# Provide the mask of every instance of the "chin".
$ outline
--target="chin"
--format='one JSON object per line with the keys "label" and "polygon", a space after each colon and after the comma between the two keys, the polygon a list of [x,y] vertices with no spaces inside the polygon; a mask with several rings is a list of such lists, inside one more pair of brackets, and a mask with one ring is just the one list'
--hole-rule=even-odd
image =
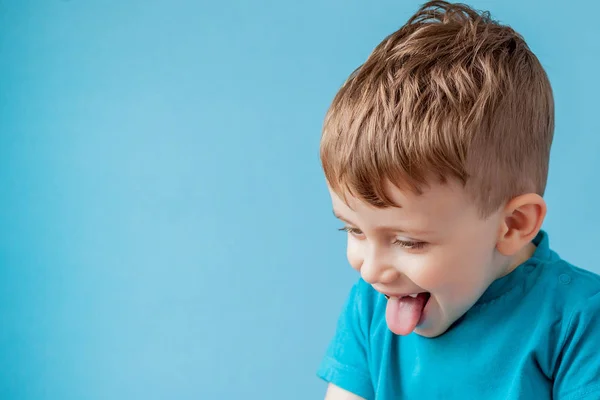
{"label": "chin", "polygon": [[430,327],[417,327],[415,328],[414,333],[420,336],[428,338],[434,338],[440,336],[445,333],[448,329],[448,327],[446,326],[434,326]]}
{"label": "chin", "polygon": [[435,308],[433,303],[427,305],[424,311],[423,319],[420,322],[416,327],[414,331],[417,335],[428,338],[435,338],[445,333],[450,327],[454,321],[452,320],[448,320],[440,311],[439,306]]}

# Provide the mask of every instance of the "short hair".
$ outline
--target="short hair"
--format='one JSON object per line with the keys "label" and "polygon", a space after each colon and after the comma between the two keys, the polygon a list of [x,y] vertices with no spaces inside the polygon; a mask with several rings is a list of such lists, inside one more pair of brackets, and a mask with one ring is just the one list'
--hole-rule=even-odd
{"label": "short hair", "polygon": [[377,46],[364,63],[352,73],[335,96],[325,118],[320,149],[321,162],[329,186],[337,193],[350,193],[376,207],[396,206],[386,192],[386,181],[419,194],[435,178],[445,183],[451,177],[460,181],[484,216],[489,215],[507,201],[521,194],[534,192],[543,195],[547,180],[549,159],[554,129],[554,103],[550,82],[541,64],[521,36],[511,28],[491,19],[489,12],[478,12],[465,4],[453,4],[443,1],[432,1],[425,4],[398,30],[387,37]]}

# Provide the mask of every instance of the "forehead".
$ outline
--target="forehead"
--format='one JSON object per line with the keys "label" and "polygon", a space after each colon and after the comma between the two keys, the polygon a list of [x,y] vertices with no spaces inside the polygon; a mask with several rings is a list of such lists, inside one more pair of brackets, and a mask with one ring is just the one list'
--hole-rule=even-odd
{"label": "forehead", "polygon": [[438,183],[427,186],[420,195],[408,190],[402,190],[391,184],[386,185],[386,191],[390,198],[398,207],[377,208],[346,192],[338,194],[329,187],[334,213],[340,217],[362,226],[372,225],[376,226],[399,222],[421,229],[433,229],[456,224],[458,219],[472,218],[477,216],[477,211],[463,188],[459,183],[449,181],[445,183]]}

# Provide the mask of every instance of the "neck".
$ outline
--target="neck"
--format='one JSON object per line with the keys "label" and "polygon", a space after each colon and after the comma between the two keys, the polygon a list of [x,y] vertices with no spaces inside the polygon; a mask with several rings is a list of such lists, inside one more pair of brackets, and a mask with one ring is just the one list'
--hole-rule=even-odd
{"label": "neck", "polygon": [[531,258],[535,251],[537,247],[531,242],[525,246],[517,253],[508,259],[506,263],[505,262],[506,267],[501,269],[498,278],[504,277],[509,274],[526,261]]}

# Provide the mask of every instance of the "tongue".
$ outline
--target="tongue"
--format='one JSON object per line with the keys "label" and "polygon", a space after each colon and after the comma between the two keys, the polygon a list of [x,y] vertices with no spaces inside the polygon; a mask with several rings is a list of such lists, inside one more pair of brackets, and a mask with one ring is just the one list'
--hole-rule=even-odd
{"label": "tongue", "polygon": [[386,311],[386,321],[389,329],[394,333],[398,335],[408,335],[415,329],[421,318],[425,306],[429,297],[429,293],[421,293],[415,298],[407,296],[401,298],[393,297],[388,300]]}

